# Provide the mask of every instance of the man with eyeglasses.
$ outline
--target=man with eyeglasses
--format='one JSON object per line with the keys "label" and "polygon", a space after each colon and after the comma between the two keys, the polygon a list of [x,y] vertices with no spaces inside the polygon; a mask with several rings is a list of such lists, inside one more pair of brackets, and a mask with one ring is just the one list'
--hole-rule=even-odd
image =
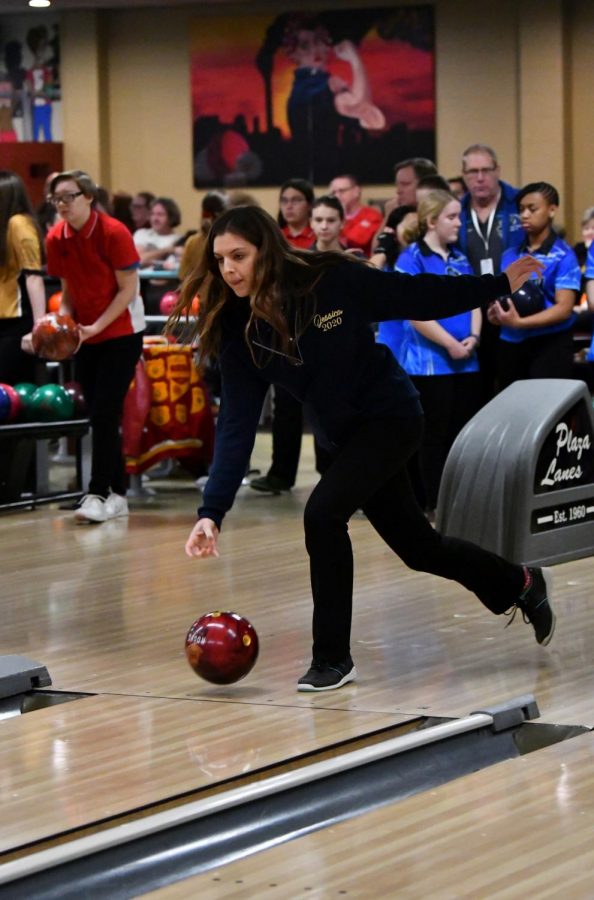
{"label": "man with eyeglasses", "polygon": [[[475,274],[499,274],[501,270],[501,260],[503,252],[510,247],[516,247],[521,244],[524,236],[516,204],[517,189],[500,179],[500,169],[495,151],[485,144],[473,144],[464,151],[462,158],[462,174],[468,191],[462,200],[461,223],[458,245],[469,260]],[[478,352],[483,392],[483,402],[488,402],[496,393],[496,363],[495,359],[499,329],[489,323],[485,314],[481,332],[481,343]]]}

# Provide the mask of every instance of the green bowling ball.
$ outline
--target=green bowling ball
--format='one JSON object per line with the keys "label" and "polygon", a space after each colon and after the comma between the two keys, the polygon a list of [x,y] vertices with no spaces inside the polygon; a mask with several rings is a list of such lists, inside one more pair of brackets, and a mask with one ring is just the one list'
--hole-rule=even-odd
{"label": "green bowling ball", "polygon": [[31,399],[30,413],[36,421],[47,422],[60,421],[72,418],[74,411],[74,400],[61,385],[53,384],[47,384],[37,388]]}
{"label": "green bowling ball", "polygon": [[21,403],[21,407],[18,418],[22,422],[31,421],[33,417],[31,410],[31,403],[33,396],[36,391],[38,386],[35,384],[26,382],[14,384],[14,388],[20,399]]}

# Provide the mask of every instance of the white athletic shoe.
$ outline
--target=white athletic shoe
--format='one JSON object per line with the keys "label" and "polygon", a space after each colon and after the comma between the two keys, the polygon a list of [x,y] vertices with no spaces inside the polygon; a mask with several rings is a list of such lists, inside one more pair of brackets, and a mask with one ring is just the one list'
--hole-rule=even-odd
{"label": "white athletic shoe", "polygon": [[75,519],[81,522],[95,522],[99,523],[107,521],[108,516],[106,502],[103,498],[97,495],[87,494],[82,500],[80,505],[77,509],[74,514]]}
{"label": "white athletic shoe", "polygon": [[124,517],[129,515],[129,509],[127,501],[125,497],[115,493],[111,492],[105,502],[107,517],[109,519],[120,517]]}

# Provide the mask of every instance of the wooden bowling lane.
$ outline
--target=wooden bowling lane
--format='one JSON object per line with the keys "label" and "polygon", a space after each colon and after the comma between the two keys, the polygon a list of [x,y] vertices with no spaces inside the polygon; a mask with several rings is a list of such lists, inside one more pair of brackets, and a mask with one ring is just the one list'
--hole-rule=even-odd
{"label": "wooden bowling lane", "polygon": [[405,717],[372,712],[324,709],[314,710],[227,703],[95,695],[0,722],[0,779],[2,803],[0,822],[0,856],[13,848],[79,828],[186,793],[214,788],[222,781],[253,777],[257,771],[361,738],[374,740],[373,734],[403,722]]}
{"label": "wooden bowling lane", "polygon": [[554,900],[592,900],[592,871],[594,867],[594,735],[589,733],[523,757],[509,760],[432,790],[253,855],[195,877],[144,895],[152,900],[183,900],[195,896],[205,900],[230,900],[234,898],[331,898],[343,896],[357,900],[380,898],[451,900],[496,900]]}
{"label": "wooden bowling lane", "polygon": [[[194,489],[165,487],[154,501],[136,505],[132,517],[98,526],[75,526],[69,514],[52,508],[1,517],[3,588],[0,609],[2,616],[2,652],[26,655],[47,665],[57,690],[313,707],[461,716],[481,705],[528,693],[536,695],[544,722],[594,725],[590,699],[594,691],[594,626],[591,603],[594,581],[591,559],[584,559],[554,567],[558,627],[551,647],[541,649],[520,617],[506,630],[504,618],[489,615],[471,594],[452,582],[408,570],[387,549],[362,517],[351,523],[356,562],[353,650],[359,673],[359,682],[338,692],[313,697],[296,693],[296,682],[309,663],[311,603],[300,516],[308,487],[288,497],[264,498],[244,488],[221,536],[221,560],[188,561],[181,552],[196,501]],[[215,607],[235,609],[253,622],[260,638],[260,657],[251,675],[237,685],[222,689],[199,681],[186,663],[183,647],[186,631],[197,616]]]}

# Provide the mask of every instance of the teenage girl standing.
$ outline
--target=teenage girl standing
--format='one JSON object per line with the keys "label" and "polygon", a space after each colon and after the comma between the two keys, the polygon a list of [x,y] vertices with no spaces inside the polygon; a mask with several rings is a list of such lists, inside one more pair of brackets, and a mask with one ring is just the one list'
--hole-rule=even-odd
{"label": "teenage girl standing", "polygon": [[580,290],[581,274],[576,255],[570,246],[558,236],[553,227],[554,217],[559,204],[559,194],[553,186],[545,182],[527,184],[518,194],[516,200],[525,239],[519,247],[506,250],[502,258],[502,267],[508,265],[525,253],[542,263],[543,268],[538,287],[542,296],[541,309],[528,315],[521,315],[512,298],[491,304],[488,311],[489,321],[501,326],[498,349],[497,364],[498,388],[502,390],[517,379],[540,378],[571,378],[573,366],[573,340],[572,327],[575,321],[574,305]]}
{"label": "teenage girl standing", "polygon": [[[476,352],[481,328],[481,310],[475,309],[452,316],[442,316],[430,321],[410,320],[405,326],[399,360],[419,392],[425,419],[425,430],[419,454],[420,475],[424,490],[426,510],[430,516],[435,511],[442,473],[448,453],[459,431],[480,407],[479,365]],[[471,265],[462,252],[454,248],[460,228],[460,203],[448,191],[430,191],[419,203],[417,232],[420,238],[401,253],[396,264],[397,271],[413,275],[424,273],[453,276],[473,274]]]}
{"label": "teenage girl standing", "polygon": [[96,209],[97,186],[86,173],[77,170],[59,173],[51,182],[50,196],[62,219],[49,233],[47,239],[48,273],[62,280],[62,296],[60,312],[70,314],[78,324],[80,345],[75,355],[75,373],[83,388],[92,426],[92,452],[91,475],[88,491],[74,515],[81,522],[100,522],[128,514],[126,495],[126,477],[120,434],[120,423],[124,400],[142,349],[144,314],[138,279],[139,257],[130,233],[122,223]]}

